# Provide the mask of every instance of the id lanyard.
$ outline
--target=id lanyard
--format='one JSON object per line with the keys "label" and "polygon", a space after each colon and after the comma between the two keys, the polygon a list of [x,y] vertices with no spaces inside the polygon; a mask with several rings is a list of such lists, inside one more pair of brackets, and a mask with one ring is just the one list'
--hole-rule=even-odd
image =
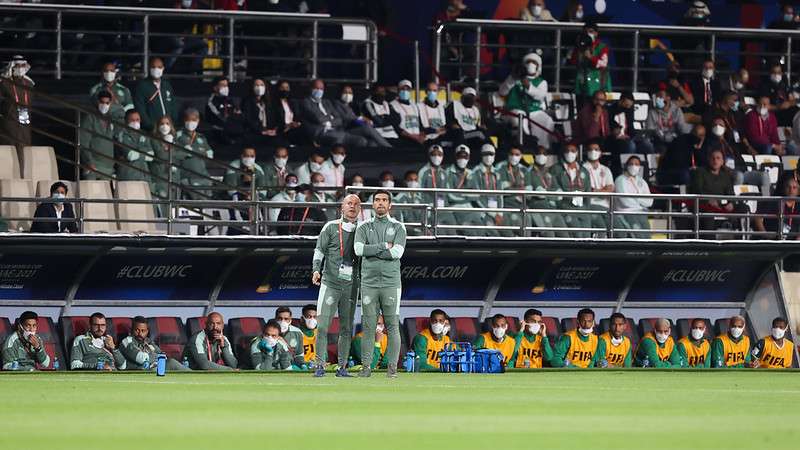
{"label": "id lanyard", "polygon": [[208,338],[206,338],[208,357],[209,361],[212,361],[217,363],[220,364],[222,363],[221,352],[221,350],[219,356],[217,360],[212,359],[212,349],[211,342]]}
{"label": "id lanyard", "polygon": [[340,221],[338,226],[340,250],[340,255],[342,259],[344,258],[343,239],[343,229],[342,222]]}
{"label": "id lanyard", "polygon": [[537,176],[540,180],[542,183],[542,184],[546,190],[549,190],[550,187],[549,184],[544,176],[537,170],[536,169],[537,175]]}
{"label": "id lanyard", "polygon": [[[17,106],[20,106],[20,103],[18,93],[16,88],[16,84],[12,83],[12,88],[14,93],[15,99]],[[28,106],[29,104],[29,100],[28,91],[26,88],[23,92],[24,96],[24,103],[21,105]]]}

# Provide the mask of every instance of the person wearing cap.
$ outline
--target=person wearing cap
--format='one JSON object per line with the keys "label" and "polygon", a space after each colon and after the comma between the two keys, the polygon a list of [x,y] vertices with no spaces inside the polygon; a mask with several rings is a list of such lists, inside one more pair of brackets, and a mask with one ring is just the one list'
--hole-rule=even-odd
{"label": "person wearing cap", "polygon": [[377,84],[373,86],[371,95],[364,101],[362,110],[365,117],[369,120],[380,135],[384,139],[392,146],[396,144],[399,137],[392,123],[391,108],[389,104],[386,100],[386,87]]}
{"label": "person wearing cap", "polygon": [[115,177],[114,146],[114,137],[115,127],[111,120],[110,110],[112,95],[107,91],[102,91],[97,94],[96,103],[97,113],[87,114],[82,114],[79,134],[81,151],[81,164],[88,168],[83,170],[83,178],[87,180],[110,179]]}
{"label": "person wearing cap", "polygon": [[[447,184],[449,189],[470,189],[473,184],[472,181],[473,175],[472,171],[469,167],[470,153],[470,148],[463,144],[455,148],[455,163],[447,168]],[[453,212],[452,214],[446,215],[439,220],[439,223],[447,225],[483,225],[481,214],[476,212]],[[472,208],[471,198],[469,195],[452,193],[447,195],[447,202],[450,207],[465,208]],[[469,236],[473,236],[481,234],[476,230],[456,230],[448,229],[442,234],[461,234]]]}
{"label": "person wearing cap", "polygon": [[109,91],[112,95],[112,101],[110,114],[115,122],[123,122],[126,112],[134,108],[132,95],[129,89],[119,82],[117,63],[111,62],[106,62],[102,68],[102,80],[92,86],[89,92],[89,98],[93,101],[97,98],[97,94],[101,91]]}
{"label": "person wearing cap", "polygon": [[[499,188],[503,190],[531,190],[527,168],[522,163],[522,150],[520,146],[513,145],[509,148],[507,159],[496,164],[495,169],[497,173],[498,177]],[[522,226],[522,214],[510,212],[508,213],[503,213],[504,225]],[[511,208],[521,208],[525,197],[518,195],[504,197],[504,207]],[[504,236],[511,237],[517,235],[528,235],[527,231],[522,232],[516,231],[506,230],[500,233]]]}
{"label": "person wearing cap", "polygon": [[30,108],[33,96],[32,89],[35,84],[31,78],[27,76],[30,66],[26,60],[20,55],[14,55],[0,76],[0,119],[0,139],[11,145],[15,145],[21,160],[23,147],[31,145],[31,124]]}
{"label": "person wearing cap", "polygon": [[537,143],[549,147],[554,126],[552,118],[544,111],[546,98],[548,91],[548,82],[541,77],[542,60],[538,53],[530,53],[524,56],[522,63],[524,74],[520,75],[513,73],[500,85],[498,93],[505,98],[505,108],[514,115],[505,117],[512,127],[519,127],[519,116],[526,118],[522,122],[522,132],[527,136],[532,136],[537,139]]}
{"label": "person wearing cap", "polygon": [[401,80],[398,84],[398,96],[390,103],[392,120],[395,125],[397,134],[399,135],[403,146],[410,147],[417,147],[425,145],[427,138],[421,127],[420,116],[418,105],[411,100],[412,83],[408,80]]}
{"label": "person wearing cap", "polygon": [[330,145],[343,144],[349,147],[366,147],[368,143],[366,138],[351,133],[346,130],[341,117],[337,114],[333,103],[328,99],[324,98],[325,84],[323,80],[317,79],[312,82],[310,95],[300,103],[300,115],[309,138],[323,145]]}
{"label": "person wearing cap", "polygon": [[[494,167],[496,151],[493,145],[486,143],[481,148],[481,163],[473,169],[470,188],[478,190],[501,190],[500,186],[498,174]],[[472,200],[474,207],[483,208],[490,208],[494,209],[503,207],[503,197],[499,195],[481,194]],[[486,211],[481,214],[481,221],[483,226],[504,226],[502,213],[495,211]],[[500,234],[496,229],[481,230],[483,235],[496,236]]]}
{"label": "person wearing cap", "polygon": [[[419,226],[414,226],[409,224],[419,224],[423,223],[425,212],[420,209],[398,209],[398,215],[401,222],[405,224],[409,235],[423,235],[425,230]],[[427,203],[423,193],[416,191],[414,192],[401,192],[395,195],[394,202],[398,204],[412,204],[419,205]],[[405,173],[404,178],[405,187],[411,189],[416,189],[420,188],[420,179],[418,171],[410,170]]]}
{"label": "person wearing cap", "polygon": [[439,85],[434,82],[429,82],[426,88],[425,97],[417,104],[420,115],[420,123],[424,133],[426,134],[426,141],[449,146],[451,142],[445,142],[447,133],[446,122],[445,105],[438,101]]}
{"label": "person wearing cap", "polygon": [[[445,189],[449,187],[447,181],[447,174],[443,165],[444,151],[440,145],[434,144],[429,147],[428,152],[429,162],[424,165],[418,172],[419,176],[419,187],[423,188],[438,189]],[[447,206],[447,194],[438,194],[426,193],[422,195],[423,203],[434,205],[438,208]],[[441,214],[448,215],[443,213],[437,213]]]}
{"label": "person wearing cap", "polygon": [[[568,192],[591,192],[592,186],[589,174],[578,162],[578,148],[576,143],[570,142],[565,145],[559,163],[551,167],[550,171],[557,190]],[[559,203],[559,209],[578,210],[582,211],[588,209],[588,198],[577,196],[564,196]],[[589,214],[564,214],[564,221],[569,228],[590,228],[592,222]],[[570,232],[571,237],[585,238],[590,237],[590,233],[585,231]]]}
{"label": "person wearing cap", "polygon": [[571,63],[577,66],[575,93],[577,97],[586,99],[591,98],[596,91],[601,90],[608,92],[612,87],[610,71],[608,70],[609,58],[609,49],[604,43],[600,42],[598,23],[588,18],[584,24],[582,37],[588,38],[589,42],[579,42],[579,46],[573,49],[570,59]]}
{"label": "person wearing cap", "polygon": [[208,98],[205,107],[205,120],[209,124],[216,134],[223,142],[232,143],[240,139],[244,134],[244,119],[240,108],[236,99],[230,95],[230,82],[226,77],[218,76],[212,80],[212,93]]}
{"label": "person wearing cap", "polygon": [[472,148],[479,148],[488,141],[485,133],[486,127],[482,122],[480,109],[477,105],[477,91],[471,87],[466,87],[462,92],[461,98],[453,100],[445,110],[447,126],[452,134],[455,144],[465,144]]}
{"label": "person wearing cap", "polygon": [[[548,149],[541,145],[537,147],[534,156],[534,163],[531,167],[527,175],[528,179],[528,184],[533,191],[538,191],[553,192],[559,189],[553,176],[548,169],[547,165],[548,161]],[[568,228],[561,214],[551,213],[534,212],[529,214],[530,219],[528,223],[534,226],[544,228]],[[557,196],[537,197],[528,197],[528,209],[557,209],[560,200]],[[539,236],[546,237],[559,237],[566,238],[570,237],[568,232],[564,231],[558,231],[546,230],[537,232]]]}

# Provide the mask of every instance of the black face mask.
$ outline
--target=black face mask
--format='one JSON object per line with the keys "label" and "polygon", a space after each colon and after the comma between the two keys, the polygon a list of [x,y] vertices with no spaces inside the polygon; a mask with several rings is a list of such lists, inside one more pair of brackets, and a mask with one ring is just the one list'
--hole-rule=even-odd
{"label": "black face mask", "polygon": [[283,99],[288,98],[290,94],[290,91],[286,91],[282,90],[278,92],[278,96]]}
{"label": "black face mask", "polygon": [[469,108],[473,107],[475,103],[475,99],[472,97],[465,97],[467,98],[462,98],[462,103],[465,107]]}
{"label": "black face mask", "polygon": [[376,103],[383,103],[385,100],[385,94],[381,94],[375,93],[377,94],[373,94],[373,98]]}

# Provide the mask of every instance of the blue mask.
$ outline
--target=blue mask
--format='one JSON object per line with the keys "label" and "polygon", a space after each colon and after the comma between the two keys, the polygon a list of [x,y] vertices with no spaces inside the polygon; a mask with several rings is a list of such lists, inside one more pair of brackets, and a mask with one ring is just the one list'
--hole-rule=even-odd
{"label": "blue mask", "polygon": [[788,22],[792,22],[794,20],[794,16],[791,14],[785,14],[784,17],[784,21]]}
{"label": "blue mask", "polygon": [[304,202],[305,200],[305,194],[303,193],[297,193],[295,200],[297,202]]}
{"label": "blue mask", "polygon": [[735,102],[732,109],[734,111],[738,111],[740,106],[740,102],[739,101],[735,101]]}
{"label": "blue mask", "polygon": [[322,98],[324,94],[324,90],[320,89],[315,89],[313,90],[312,91],[312,97],[317,100],[321,99]]}
{"label": "blue mask", "polygon": [[431,103],[435,102],[436,101],[438,97],[438,93],[436,92],[430,91],[428,92],[427,93],[427,100]]}
{"label": "blue mask", "polygon": [[655,100],[655,105],[657,109],[663,109],[665,106],[665,100],[662,98],[657,97]]}
{"label": "blue mask", "polygon": [[398,94],[399,99],[403,101],[407,101],[410,100],[411,94],[409,90],[400,90]]}
{"label": "blue mask", "polygon": [[65,200],[65,195],[57,192],[52,195],[54,202],[59,203],[63,203]]}

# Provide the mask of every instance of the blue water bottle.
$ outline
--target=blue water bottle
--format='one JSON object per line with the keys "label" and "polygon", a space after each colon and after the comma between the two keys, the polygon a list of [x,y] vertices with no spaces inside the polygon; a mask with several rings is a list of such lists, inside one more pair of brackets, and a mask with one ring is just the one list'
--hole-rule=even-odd
{"label": "blue water bottle", "polygon": [[189,360],[187,356],[184,356],[182,364],[185,367],[183,368],[189,369]]}
{"label": "blue water bottle", "polygon": [[11,368],[12,371],[15,371],[19,369],[19,362],[16,360],[15,359],[12,363]]}
{"label": "blue water bottle", "polygon": [[105,363],[103,359],[101,358],[97,359],[96,370],[101,371],[103,371],[105,367]]}
{"label": "blue water bottle", "polygon": [[416,356],[414,352],[409,350],[405,356],[403,365],[406,372],[413,372],[414,370],[415,360]]}
{"label": "blue water bottle", "polygon": [[60,369],[60,363],[58,357],[55,357],[54,359],[53,366],[53,370],[57,370],[56,371]]}
{"label": "blue water bottle", "polygon": [[161,353],[157,355],[157,362],[156,369],[157,376],[165,376],[166,372],[166,365],[167,359],[165,354]]}
{"label": "blue water bottle", "polygon": [[142,370],[148,371],[151,367],[150,363],[149,356],[146,356],[142,364]]}

